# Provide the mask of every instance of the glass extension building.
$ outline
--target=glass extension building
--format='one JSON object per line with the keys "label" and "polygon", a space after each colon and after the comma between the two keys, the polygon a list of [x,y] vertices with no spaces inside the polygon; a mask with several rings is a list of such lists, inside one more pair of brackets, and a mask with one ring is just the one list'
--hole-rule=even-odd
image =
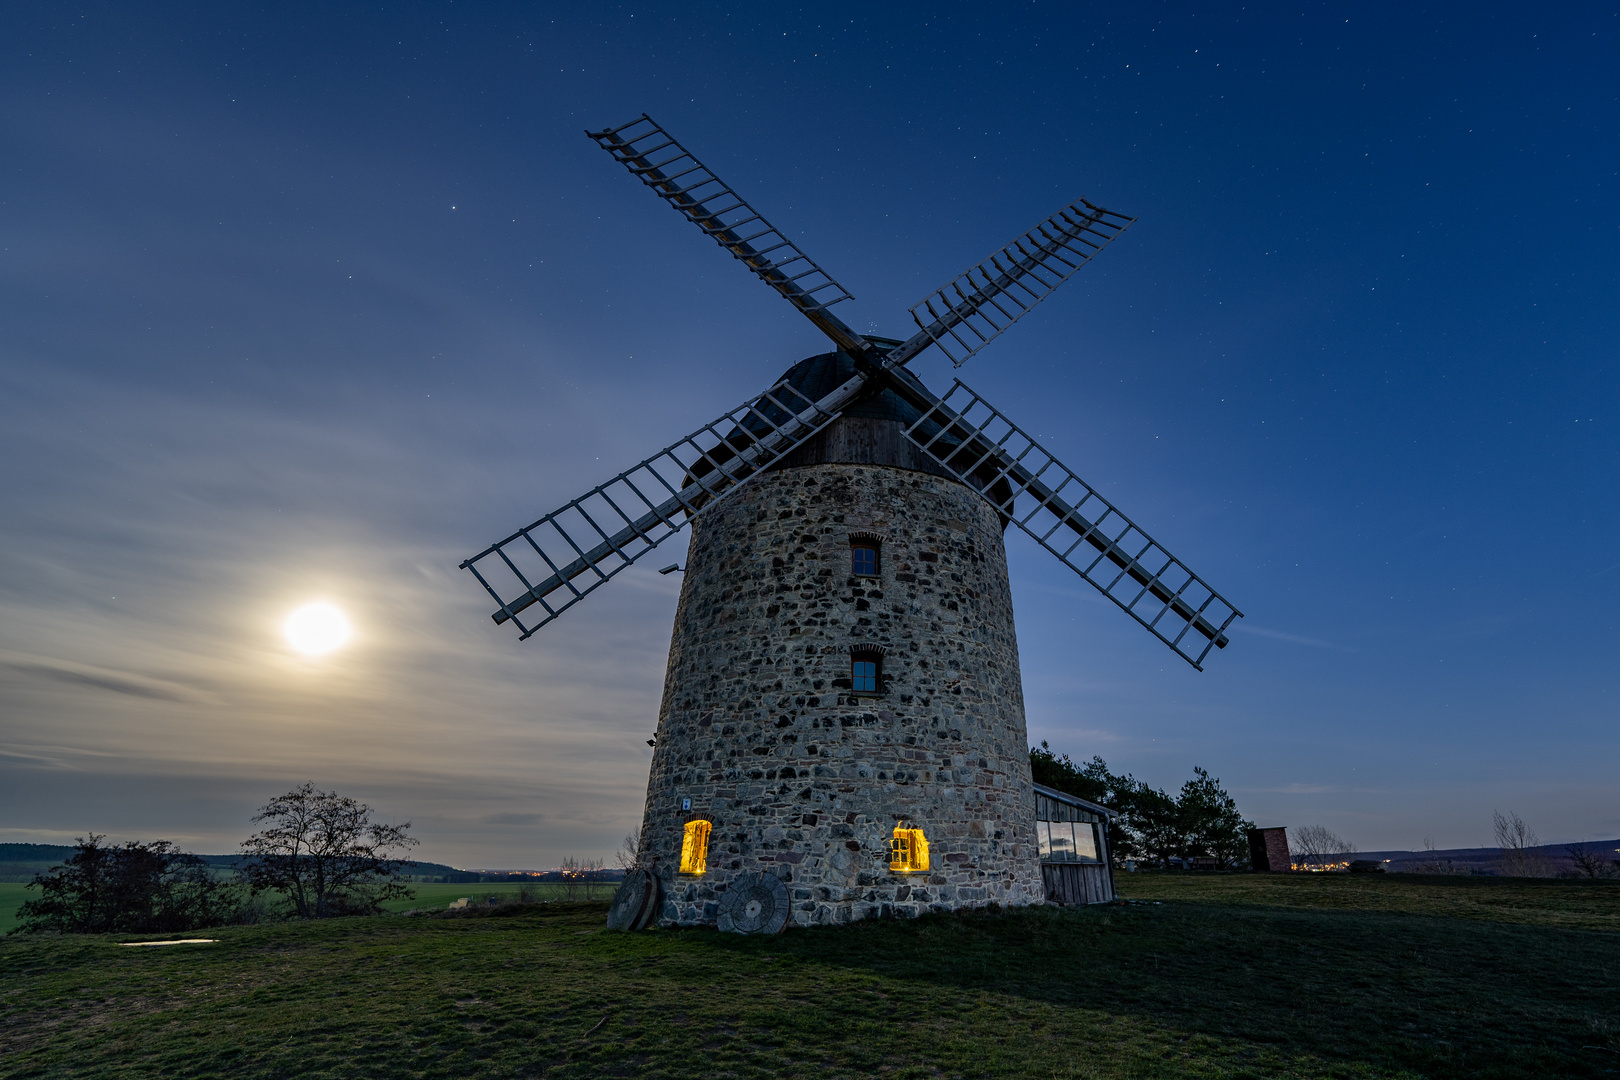
{"label": "glass extension building", "polygon": [[1114,899],[1113,877],[1108,842],[1108,824],[1117,813],[1100,805],[1039,784],[1035,784],[1036,828],[1040,863],[1047,899],[1063,904],[1086,904],[1108,902]]}

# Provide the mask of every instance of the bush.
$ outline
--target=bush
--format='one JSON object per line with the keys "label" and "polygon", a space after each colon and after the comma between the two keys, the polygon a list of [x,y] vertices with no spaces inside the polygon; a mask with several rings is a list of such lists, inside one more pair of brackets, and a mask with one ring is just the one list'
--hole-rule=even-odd
{"label": "bush", "polygon": [[18,910],[19,925],[10,933],[53,931],[62,933],[155,932],[186,931],[235,922],[242,906],[243,889],[214,875],[200,856],[182,853],[169,841],[102,846],[105,836],[91,835],[77,839],[74,854],[61,865],[34,877],[26,888],[40,890],[41,897],[26,901]]}

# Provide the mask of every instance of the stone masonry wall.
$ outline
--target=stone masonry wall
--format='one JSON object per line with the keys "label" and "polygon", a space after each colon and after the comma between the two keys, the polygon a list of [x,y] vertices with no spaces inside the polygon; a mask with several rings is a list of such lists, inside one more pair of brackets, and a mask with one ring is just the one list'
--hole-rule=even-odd
{"label": "stone masonry wall", "polygon": [[[665,881],[664,923],[714,923],[724,886],[746,871],[781,875],[789,887],[793,924],[804,925],[985,905],[1038,903],[1045,899],[1035,843],[1024,709],[1001,522],[985,500],[956,481],[920,472],[875,465],[817,464],[760,475],[697,519],[677,614],[642,831],[642,857]],[[923,829],[932,848],[929,873],[898,873],[889,870],[889,839],[897,823]],[[852,694],[849,650],[857,644],[884,648],[882,695]],[[706,874],[678,873],[683,825],[696,817],[713,822]],[[882,541],[878,579],[852,576],[850,534],[866,533]]]}

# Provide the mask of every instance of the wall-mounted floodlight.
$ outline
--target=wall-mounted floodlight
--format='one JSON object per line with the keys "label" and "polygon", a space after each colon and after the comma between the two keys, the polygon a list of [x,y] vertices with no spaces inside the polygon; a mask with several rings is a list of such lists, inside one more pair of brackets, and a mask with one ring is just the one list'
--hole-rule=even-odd
{"label": "wall-mounted floodlight", "polygon": [[682,571],[682,568],[677,564],[670,564],[670,565],[660,569],[658,572],[662,575],[667,575],[674,572]]}

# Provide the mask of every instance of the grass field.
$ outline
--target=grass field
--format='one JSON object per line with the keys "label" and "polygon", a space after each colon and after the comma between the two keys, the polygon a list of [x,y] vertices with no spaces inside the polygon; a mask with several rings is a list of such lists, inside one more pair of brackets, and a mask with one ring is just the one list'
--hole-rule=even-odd
{"label": "grass field", "polygon": [[27,899],[38,896],[37,890],[30,892],[26,891],[25,884],[0,882],[0,935],[7,933],[16,925],[16,909]]}
{"label": "grass field", "polygon": [[955,1077],[1124,1078],[1177,1077],[1582,1077],[1620,1074],[1620,884],[1391,877],[1120,875],[1120,890],[1141,902],[1108,907],[940,917],[747,938],[698,930],[614,934],[601,930],[604,904],[536,905],[478,917],[382,917],[221,929],[216,945],[126,949],[106,939],[10,938],[0,942],[0,1077]]}

